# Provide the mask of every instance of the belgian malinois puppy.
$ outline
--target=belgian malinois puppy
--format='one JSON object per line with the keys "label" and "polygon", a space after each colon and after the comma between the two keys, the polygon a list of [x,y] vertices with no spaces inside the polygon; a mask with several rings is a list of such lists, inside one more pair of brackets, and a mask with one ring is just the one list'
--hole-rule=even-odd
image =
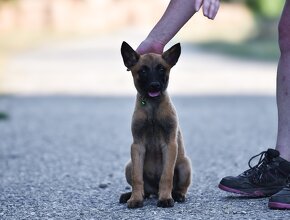
{"label": "belgian malinois puppy", "polygon": [[143,199],[152,195],[158,195],[158,201],[157,206],[162,207],[174,207],[174,201],[181,202],[185,202],[185,196],[191,180],[191,169],[190,160],[186,157],[181,133],[178,122],[176,111],[166,91],[169,79],[169,74],[170,70],[177,62],[181,52],[180,44],[175,45],[161,55],[152,53],[140,55],[135,51],[124,41],[121,47],[121,53],[125,66],[131,71],[137,91],[137,97],[131,127],[133,138],[133,143],[131,146],[131,161],[127,164],[125,173],[127,181],[132,187],[132,192],[122,194],[120,198],[120,203],[127,203],[129,208],[143,207]]}

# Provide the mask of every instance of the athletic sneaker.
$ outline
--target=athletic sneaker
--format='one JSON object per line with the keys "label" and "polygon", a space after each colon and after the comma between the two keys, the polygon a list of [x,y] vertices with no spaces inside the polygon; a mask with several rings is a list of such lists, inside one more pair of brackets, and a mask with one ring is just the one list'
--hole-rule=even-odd
{"label": "athletic sneaker", "polygon": [[270,197],[268,205],[269,208],[278,209],[290,209],[290,183],[288,183],[282,190],[275,194]]}
{"label": "athletic sneaker", "polygon": [[[219,185],[219,188],[225,191],[254,197],[259,197],[270,196],[280,191],[287,183],[287,178],[290,173],[290,163],[279,156],[280,155],[279,151],[273,149],[269,149],[266,151],[264,151],[259,154],[254,156],[249,160],[248,164],[250,168],[238,176],[237,177],[229,176],[222,179]],[[259,161],[256,166],[251,167],[251,161],[260,155]]]}

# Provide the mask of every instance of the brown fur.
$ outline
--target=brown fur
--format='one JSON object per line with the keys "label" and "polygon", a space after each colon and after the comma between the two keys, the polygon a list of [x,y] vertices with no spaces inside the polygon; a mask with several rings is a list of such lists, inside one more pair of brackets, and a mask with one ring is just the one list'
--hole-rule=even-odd
{"label": "brown fur", "polygon": [[[127,181],[132,187],[132,193],[126,193],[121,195],[120,200],[121,204],[126,202],[129,208],[143,207],[143,198],[152,194],[158,195],[158,206],[163,207],[172,207],[174,204],[174,200],[178,202],[184,202],[186,193],[191,181],[191,169],[190,160],[186,157],[181,132],[179,127],[178,118],[174,107],[166,91],[164,91],[160,96],[153,99],[145,99],[138,93],[136,98],[135,109],[133,114],[131,127],[133,138],[133,142],[131,146],[131,160],[126,167],[126,177]],[[137,64],[132,67],[131,70],[136,87],[138,87],[138,69],[143,65],[156,65],[160,63],[167,67],[166,77],[168,78],[171,66],[163,59],[161,55],[153,54],[146,54],[141,56]],[[141,104],[143,100],[147,103],[145,105]]]}

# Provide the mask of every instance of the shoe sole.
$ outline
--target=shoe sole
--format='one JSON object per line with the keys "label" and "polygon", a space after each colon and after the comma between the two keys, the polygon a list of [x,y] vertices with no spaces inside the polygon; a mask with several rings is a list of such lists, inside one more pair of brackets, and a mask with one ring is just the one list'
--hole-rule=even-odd
{"label": "shoe sole", "polygon": [[268,205],[269,208],[274,209],[290,209],[290,204],[275,202],[269,202]]}
{"label": "shoe sole", "polygon": [[228,192],[242,195],[252,197],[264,197],[272,195],[272,193],[270,194],[266,194],[263,192],[258,190],[251,192],[247,192],[239,190],[225,186],[221,184],[219,184],[218,187],[222,190]]}

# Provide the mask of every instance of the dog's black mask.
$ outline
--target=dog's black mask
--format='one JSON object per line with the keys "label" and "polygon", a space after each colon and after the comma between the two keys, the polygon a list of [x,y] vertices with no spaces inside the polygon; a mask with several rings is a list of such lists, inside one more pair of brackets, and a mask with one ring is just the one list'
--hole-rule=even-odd
{"label": "dog's black mask", "polygon": [[167,87],[168,83],[168,76],[166,73],[167,70],[166,67],[159,63],[151,62],[151,65],[142,65],[137,71],[139,77],[138,78],[136,87],[140,88],[142,95],[146,95],[150,97],[155,97],[159,96],[162,92],[164,92]]}

